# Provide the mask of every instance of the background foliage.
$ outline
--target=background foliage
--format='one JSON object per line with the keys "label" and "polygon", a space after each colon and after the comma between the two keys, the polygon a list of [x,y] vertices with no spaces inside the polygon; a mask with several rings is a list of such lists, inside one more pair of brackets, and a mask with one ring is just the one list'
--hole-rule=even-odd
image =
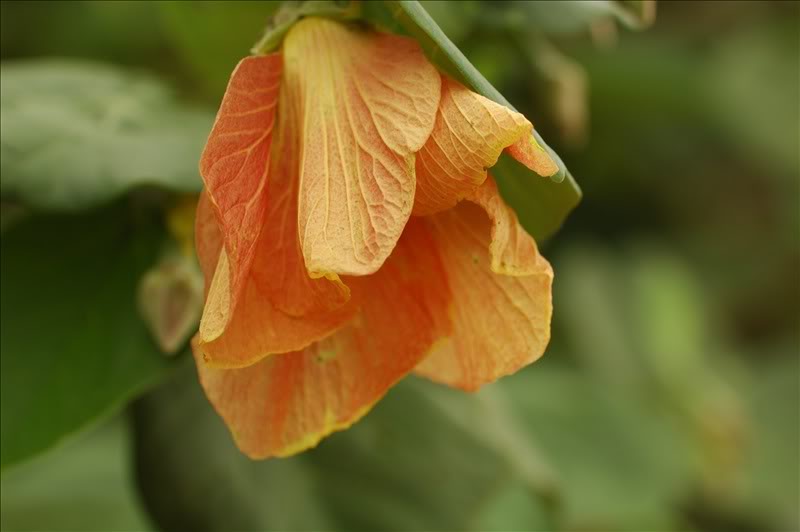
{"label": "background foliage", "polygon": [[254,463],[241,456],[199,390],[190,360],[162,356],[136,311],[136,286],[144,272],[179,249],[180,235],[167,216],[183,193],[197,191],[196,160],[229,73],[258,37],[276,2],[8,2],[0,4],[2,72],[2,293],[0,526],[4,530],[440,529],[445,530],[798,530],[800,372],[800,216],[798,4],[787,2],[662,2],[653,26],[649,4],[638,2],[460,2],[423,2],[424,7],[483,75],[532,121],[580,182],[585,198],[557,235],[542,246],[556,271],[554,333],[547,356],[529,368],[474,395],[462,395],[413,378],[402,383],[362,422],[297,458]]}

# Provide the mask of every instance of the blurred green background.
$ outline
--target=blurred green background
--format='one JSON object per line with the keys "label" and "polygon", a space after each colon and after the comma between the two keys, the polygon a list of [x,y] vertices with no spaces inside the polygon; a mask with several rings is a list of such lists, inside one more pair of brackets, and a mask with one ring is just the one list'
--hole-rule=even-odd
{"label": "blurred green background", "polygon": [[[376,530],[798,530],[800,458],[800,81],[800,4],[793,2],[661,2],[653,24],[648,2],[422,2],[436,21],[484,75],[528,117],[570,168],[585,196],[559,233],[541,247],[555,268],[553,340],[545,358],[516,375],[469,396],[411,378],[399,385],[362,422],[296,458],[253,463],[237,453],[222,423],[203,399],[187,356],[169,360],[159,354],[135,311],[136,281],[171,242],[162,214],[180,193],[197,189],[196,161],[229,73],[259,36],[276,4],[268,2],[3,2],[1,15],[3,236],[2,463],[0,527],[4,530]],[[87,58],[105,64],[67,75],[63,61],[40,63],[41,58]],[[96,120],[109,121],[106,100],[113,102],[113,136],[96,134]],[[52,175],[99,184],[81,194]],[[127,186],[131,167],[152,187]]]}

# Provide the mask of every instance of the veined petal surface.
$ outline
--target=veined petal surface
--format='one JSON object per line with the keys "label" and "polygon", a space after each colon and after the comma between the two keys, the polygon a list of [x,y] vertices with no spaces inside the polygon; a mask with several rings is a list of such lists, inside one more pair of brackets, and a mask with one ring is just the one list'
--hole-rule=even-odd
{"label": "veined petal surface", "polygon": [[466,199],[482,208],[490,219],[491,225],[489,249],[490,267],[491,271],[497,274],[516,276],[537,275],[548,269],[545,259],[539,254],[537,246],[534,240],[521,226],[514,210],[507,206],[501,197],[494,179],[490,175],[483,185],[469,195]]}
{"label": "veined petal surface", "polygon": [[452,207],[479,187],[486,178],[488,169],[495,165],[502,151],[510,146],[525,157],[520,162],[537,165],[533,170],[542,170],[547,163],[540,158],[545,157],[553,167],[548,169],[550,175],[558,169],[543,149],[538,156],[531,142],[533,125],[522,115],[471,91],[456,81],[445,77],[442,83],[442,96],[432,133],[416,157],[417,192],[413,211],[414,215],[429,215]]}
{"label": "veined petal surface", "polygon": [[507,148],[507,152],[515,159],[531,170],[542,176],[548,177],[557,173],[559,168],[556,162],[551,158],[547,152],[536,140],[533,134],[528,134]]}
{"label": "veined petal surface", "polygon": [[350,297],[349,289],[336,275],[314,279],[310,277],[305,267],[299,242],[297,220],[298,212],[299,170],[301,149],[299,136],[300,124],[298,101],[288,94],[288,87],[284,86],[281,91],[279,110],[279,127],[274,143],[268,190],[268,202],[260,238],[259,255],[253,264],[252,273],[254,281],[277,309],[293,317],[313,316],[334,310],[345,304]]}
{"label": "veined petal surface", "polygon": [[416,42],[404,37],[361,30],[329,20],[310,18],[297,23],[287,35],[283,45],[286,83],[291,97],[297,99],[301,119],[300,134],[302,148],[298,209],[299,237],[306,266],[312,277],[339,275],[368,275],[378,270],[394,248],[411,213],[415,191],[414,153],[424,144],[432,129],[441,91],[441,76],[427,60]]}
{"label": "veined petal surface", "polygon": [[217,300],[222,306],[214,309],[215,315],[213,319],[204,316],[206,332],[211,335],[218,335],[222,333],[241,294],[255,254],[257,241],[261,230],[267,201],[266,186],[282,69],[282,59],[279,53],[265,56],[248,57],[240,61],[232,74],[200,162],[200,172],[203,178],[207,195],[217,219],[229,261],[228,289],[230,294]]}
{"label": "veined petal surface", "polygon": [[417,369],[418,373],[438,382],[466,390],[474,390],[485,384],[512,373],[540,357],[549,343],[552,308],[551,292],[553,275],[550,265],[538,252],[534,241],[518,224],[515,214],[500,199],[494,183],[490,177],[480,190],[451,210],[423,219],[431,227],[446,271],[453,298],[449,314],[453,324],[453,333],[436,347]]}
{"label": "veined petal surface", "polygon": [[[284,86],[279,106],[279,126],[274,143],[268,180],[266,206],[252,264],[245,278],[242,294],[224,328],[216,327],[214,322],[222,320],[220,309],[228,308],[231,261],[226,249],[218,246],[221,239],[213,233],[213,219],[209,220],[207,202],[202,197],[198,207],[197,232],[204,242],[198,242],[198,253],[206,276],[207,300],[196,345],[208,364],[219,367],[242,367],[252,364],[269,355],[300,350],[336,331],[356,315],[357,303],[350,300],[350,290],[337,278],[310,279],[302,260],[296,226],[299,152],[296,113],[292,98],[284,97]],[[216,241],[218,248],[211,248]]]}
{"label": "veined petal surface", "polygon": [[313,446],[326,434],[346,428],[359,419],[395,383],[413,369],[431,348],[446,324],[442,322],[450,297],[447,281],[431,235],[422,221],[415,220],[410,223],[392,255],[374,276],[347,280],[357,298],[363,301],[361,313],[354,321],[342,330],[302,351],[268,357],[254,365],[239,369],[214,369],[206,364],[200,351],[195,349],[200,379],[208,397],[231,430],[240,449],[251,458],[291,455]]}

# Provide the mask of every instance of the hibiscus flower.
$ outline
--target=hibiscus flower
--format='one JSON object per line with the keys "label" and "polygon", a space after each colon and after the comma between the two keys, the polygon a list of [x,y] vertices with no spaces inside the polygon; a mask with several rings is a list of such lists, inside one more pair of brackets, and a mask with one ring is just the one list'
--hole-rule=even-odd
{"label": "hibiscus flower", "polygon": [[558,167],[534,141],[531,123],[518,113],[474,93],[435,69],[414,40],[315,17],[298,22],[287,34],[279,53],[244,58],[233,72],[200,164],[205,185],[196,216],[196,248],[206,280],[206,300],[199,331],[193,343],[201,384],[243,452],[254,458],[290,455],[315,445],[320,439],[357,421],[399,380],[411,372],[457,388],[474,390],[538,359],[550,337],[552,269],[503,201],[489,172],[503,150],[542,176],[554,174]]}

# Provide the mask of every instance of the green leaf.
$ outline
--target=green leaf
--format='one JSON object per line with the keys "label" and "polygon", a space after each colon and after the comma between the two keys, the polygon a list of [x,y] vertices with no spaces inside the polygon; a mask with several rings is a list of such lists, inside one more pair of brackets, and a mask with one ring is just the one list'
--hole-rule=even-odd
{"label": "green leaf", "polygon": [[485,530],[487,519],[504,529],[530,530],[552,527],[557,492],[550,471],[542,464],[530,438],[520,437],[499,390],[488,390],[471,396],[410,377],[393,389],[367,417],[345,432],[334,434],[317,448],[293,458],[253,462],[236,450],[230,435],[203,395],[191,362],[181,373],[135,404],[137,474],[144,499],[156,523],[164,530],[387,530]]}
{"label": "green leaf", "polygon": [[129,466],[129,430],[125,424],[118,420],[89,433],[52,453],[43,456],[4,475],[0,483],[0,529],[17,532],[30,531],[141,531],[151,529],[134,491]]}
{"label": "green leaf", "polygon": [[163,240],[162,232],[144,217],[134,226],[124,205],[116,205],[106,210],[78,216],[48,216],[20,221],[2,234],[0,313],[1,332],[0,341],[0,468],[5,469],[53,446],[70,435],[117,409],[133,396],[165,374],[169,365],[154,344],[136,308],[137,284],[144,270],[154,262]]}
{"label": "green leaf", "polygon": [[201,181],[197,168],[197,162],[213,120],[212,113],[179,105],[173,93],[154,78],[97,63],[60,60],[5,62],[0,69],[0,103],[2,140],[0,144],[2,183],[0,190],[4,199],[43,209],[78,210],[111,200],[135,186],[150,184],[185,192],[201,190]]}
{"label": "green leaf", "polygon": [[[550,179],[544,179],[515,161],[504,153],[492,172],[507,203],[516,210],[525,229],[538,240],[545,239],[555,233],[571,210],[577,205],[581,197],[580,189],[557,154],[548,147],[537,131],[533,131],[538,144],[544,148],[559,166],[559,172]],[[513,109],[512,105],[501,95],[469,61],[458,48],[443,32],[421,5],[415,1],[363,2],[364,17],[385,30],[409,35],[418,41],[430,60],[443,71],[478,93],[496,102]]]}

